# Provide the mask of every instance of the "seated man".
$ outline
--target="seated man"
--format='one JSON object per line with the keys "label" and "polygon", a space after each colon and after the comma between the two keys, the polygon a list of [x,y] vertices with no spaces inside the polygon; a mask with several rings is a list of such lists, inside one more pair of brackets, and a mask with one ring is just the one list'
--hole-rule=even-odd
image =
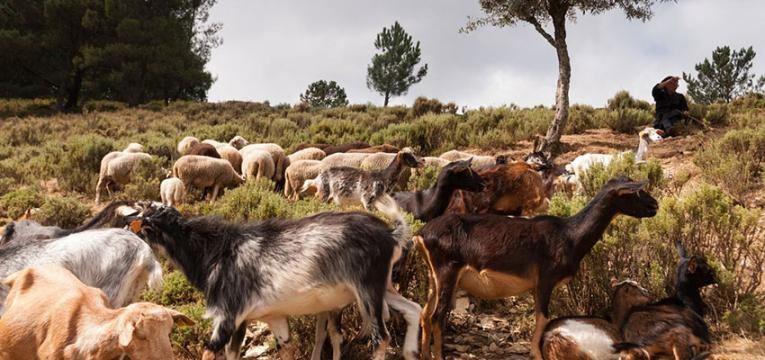
{"label": "seated man", "polygon": [[653,127],[657,129],[663,130],[666,136],[670,136],[675,135],[672,130],[675,124],[688,115],[688,106],[685,97],[681,94],[676,92],[679,84],[679,77],[673,76],[667,76],[662,82],[654,86],[652,90],[652,95],[656,103],[656,118]]}

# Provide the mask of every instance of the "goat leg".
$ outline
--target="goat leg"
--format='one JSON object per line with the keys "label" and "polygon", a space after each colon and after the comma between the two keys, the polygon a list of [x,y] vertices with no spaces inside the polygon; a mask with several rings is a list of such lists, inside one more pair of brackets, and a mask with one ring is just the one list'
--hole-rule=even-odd
{"label": "goat leg", "polygon": [[545,284],[539,284],[535,292],[535,330],[531,345],[531,354],[535,360],[542,360],[540,345],[542,335],[549,319],[549,303],[553,287]]}

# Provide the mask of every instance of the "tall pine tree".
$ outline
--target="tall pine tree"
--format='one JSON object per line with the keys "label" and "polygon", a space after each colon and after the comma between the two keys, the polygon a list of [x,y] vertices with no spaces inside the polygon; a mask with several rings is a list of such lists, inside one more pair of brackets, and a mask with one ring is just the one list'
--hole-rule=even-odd
{"label": "tall pine tree", "polygon": [[320,80],[309,84],[309,85],[305,93],[300,95],[301,102],[303,102],[314,108],[327,108],[342,107],[348,105],[347,97],[344,88],[340,87],[335,81],[330,81]]}
{"label": "tall pine tree", "polygon": [[696,101],[707,104],[719,101],[729,102],[735,98],[749,92],[762,91],[765,84],[765,75],[755,80],[755,74],[750,73],[756,54],[752,47],[731,51],[731,47],[725,46],[716,48],[712,55],[712,59],[706,59],[695,66],[697,76],[687,73],[683,73],[683,77],[688,85],[688,95]]}
{"label": "tall pine tree", "polygon": [[420,42],[413,43],[412,37],[403,29],[399,23],[395,22],[391,29],[383,28],[382,32],[377,35],[374,45],[380,52],[374,55],[372,59],[372,64],[368,66],[367,87],[376,91],[384,96],[384,106],[387,106],[391,97],[405,94],[412,85],[421,81],[427,73],[428,67],[426,63],[415,71],[415,68],[421,59]]}

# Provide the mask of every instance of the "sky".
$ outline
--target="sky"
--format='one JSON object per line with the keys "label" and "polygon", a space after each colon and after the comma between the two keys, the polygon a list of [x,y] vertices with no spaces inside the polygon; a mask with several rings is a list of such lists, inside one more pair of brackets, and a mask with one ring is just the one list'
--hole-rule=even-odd
{"label": "sky", "polygon": [[[216,80],[208,94],[209,101],[245,100],[295,104],[310,83],[319,80],[333,80],[344,87],[350,103],[383,104],[382,96],[366,87],[366,70],[376,49],[373,44],[376,34],[396,21],[421,45],[423,63],[428,63],[428,74],[405,95],[391,99],[391,104],[411,104],[416,97],[425,96],[471,108],[512,104],[527,106],[553,105],[558,70],[555,50],[530,26],[522,24],[512,27],[485,27],[467,34],[457,32],[472,17],[480,17],[482,13],[477,0],[220,0],[211,11],[210,21],[222,23],[222,45],[214,50],[207,68]],[[628,21],[619,9],[598,15],[580,15],[575,23],[569,22],[567,41],[572,64],[570,102],[602,106],[619,90],[626,90],[636,97],[649,100],[651,87],[665,76],[693,72],[694,65],[708,57],[717,46],[728,45],[735,49],[751,46],[761,54],[754,59],[753,73],[765,75],[765,26],[762,16],[765,12],[765,0],[679,0],[675,3],[664,3],[654,6],[654,17],[647,22]],[[686,91],[682,81],[679,92]]]}

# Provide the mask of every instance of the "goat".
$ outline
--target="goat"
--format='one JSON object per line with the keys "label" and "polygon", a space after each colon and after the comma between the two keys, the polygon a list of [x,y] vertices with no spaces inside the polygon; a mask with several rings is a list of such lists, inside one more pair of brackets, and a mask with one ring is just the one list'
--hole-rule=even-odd
{"label": "goat", "polygon": [[496,166],[478,173],[483,180],[486,186],[481,192],[470,192],[462,190],[456,190],[446,211],[448,213],[489,213],[518,216],[525,215],[530,215],[545,209],[550,200],[546,197],[545,187],[541,176],[529,165],[523,162],[512,162],[508,164]]}
{"label": "goat", "polygon": [[[48,264],[57,264],[66,268],[78,277],[85,284],[102,289],[107,295],[112,306],[117,307],[124,306],[136,300],[147,283],[152,288],[159,288],[162,280],[162,270],[148,245],[136,235],[124,229],[98,229],[79,232],[60,238],[41,241],[14,241],[0,248],[0,279],[29,266]],[[0,300],[4,300],[8,289],[0,285]]]}
{"label": "goat", "polygon": [[127,355],[132,359],[164,360],[174,358],[169,336],[174,323],[192,325],[193,321],[181,313],[174,310],[150,303],[137,303],[114,310],[102,290],[85,285],[68,270],[55,264],[27,268],[11,275],[2,282],[11,289],[6,300],[6,310],[0,322],[0,359],[117,359]]}
{"label": "goat", "polygon": [[74,229],[66,229],[56,226],[45,226],[31,220],[17,221],[7,225],[0,240],[0,248],[3,244],[58,238],[87,230],[101,228],[121,228],[127,225],[124,216],[134,213],[135,209],[130,206],[131,203],[127,201],[117,201],[110,204],[100,211],[89,220]]}
{"label": "goat", "polygon": [[369,171],[348,167],[333,167],[323,170],[315,179],[305,181],[300,192],[304,192],[313,187],[317,188],[316,196],[323,201],[333,200],[337,205],[361,203],[367,211],[381,199],[386,196],[386,192],[390,190],[398,179],[401,172],[405,167],[421,167],[423,161],[410,152],[402,151],[396,155],[391,163],[382,171]]}
{"label": "goat", "polygon": [[638,349],[652,358],[672,357],[680,360],[701,358],[706,355],[711,343],[709,329],[703,319],[706,306],[701,297],[699,288],[716,283],[714,271],[703,256],[686,257],[686,252],[682,244],[676,243],[680,258],[676,275],[676,291],[674,295],[652,304],[632,308],[621,328],[625,343],[615,345],[618,350],[631,350]]}
{"label": "goat", "polygon": [[646,182],[635,182],[626,177],[611,179],[580,212],[571,217],[538,216],[533,218],[521,218],[487,214],[446,214],[427,223],[414,239],[429,268],[430,292],[422,316],[422,350],[425,359],[430,359],[430,342],[433,335],[435,358],[442,359],[442,333],[456,290],[460,288],[477,297],[487,299],[498,299],[532,292],[535,299],[536,329],[532,343],[532,353],[536,359],[540,358],[540,338],[548,318],[548,308],[552,292],[556,287],[569,281],[576,274],[580,262],[600,238],[613,218],[619,214],[640,218],[655,216],[659,203],[644,190]]}
{"label": "goat", "polygon": [[393,197],[400,207],[404,210],[413,214],[415,219],[421,220],[427,222],[443,214],[449,204],[452,194],[457,190],[463,190],[473,192],[484,190],[485,185],[481,177],[470,167],[472,159],[450,162],[439,173],[434,185],[425,190],[412,192],[396,192]]}
{"label": "goat", "polygon": [[[626,153],[620,153],[616,155],[610,154],[595,154],[588,153],[579,156],[565,166],[566,171],[575,174],[580,180],[588,170],[595,164],[602,164],[605,168],[614,160],[615,156],[622,156]],[[648,150],[648,145],[652,142],[658,142],[662,140],[663,131],[648,127],[639,132],[639,143],[635,157],[637,163],[646,162]]]}
{"label": "goat", "polygon": [[[343,213],[327,212],[299,219],[270,219],[259,223],[237,224],[207,217],[185,219],[173,208],[153,204],[134,218],[130,226],[133,231],[140,232],[149,243],[161,249],[181,270],[195,287],[204,293],[209,314],[214,322],[212,335],[202,359],[218,359],[223,357],[224,346],[226,359],[237,358],[248,320],[266,321],[274,334],[280,347],[286,346],[290,340],[287,316],[320,313],[338,310],[355,301],[358,305],[365,323],[371,331],[375,360],[384,358],[389,336],[383,320],[383,307],[386,303],[404,314],[408,324],[403,356],[408,360],[416,358],[419,305],[404,298],[392,288],[391,269],[409,240],[409,229],[397,206],[392,201],[381,204],[380,209],[394,220],[395,227],[392,231],[386,223],[369,213],[357,212]],[[290,355],[285,348],[282,355]]]}
{"label": "goat", "polygon": [[622,342],[622,337],[619,329],[630,309],[634,306],[644,305],[650,302],[650,296],[646,290],[633,281],[627,280],[615,284],[612,296],[611,321],[604,318],[591,316],[572,316],[559,318],[551,321],[547,324],[541,339],[540,349],[545,360],[563,360],[567,359],[586,360],[617,360],[621,357],[615,353],[614,344]]}

